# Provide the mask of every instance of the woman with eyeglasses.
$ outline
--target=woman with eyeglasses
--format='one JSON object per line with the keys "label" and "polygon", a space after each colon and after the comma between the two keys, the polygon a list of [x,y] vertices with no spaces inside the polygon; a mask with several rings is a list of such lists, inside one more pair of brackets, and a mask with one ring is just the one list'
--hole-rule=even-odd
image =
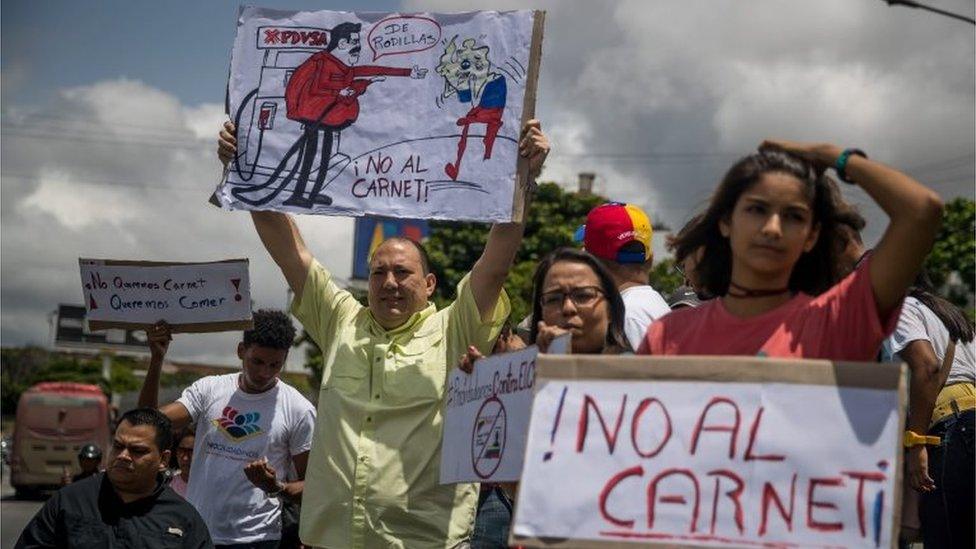
{"label": "woman with eyeglasses", "polygon": [[554,338],[566,333],[571,333],[571,353],[576,354],[615,354],[632,351],[624,333],[624,304],[610,274],[595,257],[584,251],[572,248],[559,248],[548,255],[538,264],[533,281],[533,306],[530,336],[530,343],[536,343],[542,352],[546,351]]}
{"label": "woman with eyeglasses", "polygon": [[[693,272],[705,291],[718,297],[696,308],[675,311],[652,324],[638,352],[657,355],[739,355],[873,361],[884,338],[894,329],[905,293],[931,248],[940,223],[942,202],[938,195],[905,174],[867,158],[862,151],[823,144],[766,141],[758,151],[733,164],[717,188],[706,211],[673,241],[678,254],[686,257],[703,249]],[[832,166],[843,181],[861,187],[891,219],[881,241],[853,273],[839,280],[837,217],[844,207],[838,192],[823,172]]]}

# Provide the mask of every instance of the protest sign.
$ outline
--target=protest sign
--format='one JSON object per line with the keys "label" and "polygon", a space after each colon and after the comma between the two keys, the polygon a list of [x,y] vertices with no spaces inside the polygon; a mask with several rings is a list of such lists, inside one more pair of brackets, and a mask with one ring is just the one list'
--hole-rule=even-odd
{"label": "protest sign", "polygon": [[290,212],[356,216],[370,214],[394,217],[502,221],[522,219],[528,166],[518,154],[517,143],[523,123],[533,116],[545,13],[529,11],[400,14],[395,13],[316,11],[295,12],[245,7],[240,12],[228,88],[229,115],[237,128],[238,150],[215,197],[222,206],[234,209],[270,209]]}
{"label": "protest sign", "polygon": [[148,328],[161,319],[168,322],[174,332],[211,332],[251,328],[252,322],[247,259],[197,263],[182,263],[88,259],[79,259],[82,285],[87,312],[86,316],[90,330],[114,328]]}
{"label": "protest sign", "polygon": [[618,547],[634,543],[687,546],[840,547],[896,547],[900,507],[901,435],[904,425],[905,382],[901,365],[715,357],[681,357],[539,356],[537,384],[511,542],[534,547]]}
{"label": "protest sign", "polygon": [[444,418],[444,438],[442,447],[440,483],[517,481],[521,473],[535,377],[535,366],[538,348],[531,346],[518,351],[493,355],[477,360],[470,375],[455,367],[449,376]]}

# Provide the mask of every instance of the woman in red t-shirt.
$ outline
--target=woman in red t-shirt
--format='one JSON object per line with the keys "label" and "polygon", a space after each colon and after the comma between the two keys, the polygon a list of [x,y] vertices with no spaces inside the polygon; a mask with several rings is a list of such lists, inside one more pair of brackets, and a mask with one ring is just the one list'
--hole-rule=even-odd
{"label": "woman in red t-shirt", "polygon": [[[705,291],[719,297],[696,308],[675,311],[651,325],[638,353],[659,355],[751,355],[842,360],[873,360],[884,337],[893,330],[903,298],[931,247],[941,218],[942,202],[938,195],[903,173],[866,158],[861,151],[824,144],[766,141],[755,154],[745,157],[730,168],[698,221],[674,241],[679,256],[702,250],[695,274]],[[833,166],[842,180],[860,186],[891,219],[880,243],[854,272],[837,283],[836,216],[843,205],[838,194],[823,172]]]}

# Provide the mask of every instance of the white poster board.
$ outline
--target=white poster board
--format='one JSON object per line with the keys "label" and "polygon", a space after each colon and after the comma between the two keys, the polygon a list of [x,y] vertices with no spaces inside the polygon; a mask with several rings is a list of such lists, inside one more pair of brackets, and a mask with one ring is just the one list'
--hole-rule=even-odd
{"label": "white poster board", "polygon": [[81,258],[79,262],[88,325],[91,330],[114,328],[148,328],[160,320],[168,322],[174,332],[204,332],[246,329],[252,326],[250,291],[247,259],[197,263],[185,263],[126,261]]}
{"label": "white poster board", "polygon": [[740,358],[556,357],[544,355],[538,359],[538,379],[511,543],[530,546],[615,547],[634,543],[691,546],[895,547],[900,507],[900,443],[904,422],[905,386],[900,365],[839,363]]}
{"label": "white poster board", "polygon": [[441,484],[461,482],[494,482],[517,481],[521,473],[535,378],[535,367],[538,349],[535,345],[518,351],[493,355],[476,361],[472,373],[468,374],[456,368],[449,375],[444,417],[444,436],[442,448],[440,480]]}
{"label": "white poster board", "polygon": [[222,206],[234,209],[269,209],[292,212],[337,215],[379,215],[411,218],[504,221],[520,218],[526,169],[518,154],[517,142],[523,122],[533,115],[544,17],[543,12],[526,11],[404,14],[394,13],[317,11],[292,12],[244,6],[240,13],[228,89],[229,115],[237,127],[238,152],[215,196]]}

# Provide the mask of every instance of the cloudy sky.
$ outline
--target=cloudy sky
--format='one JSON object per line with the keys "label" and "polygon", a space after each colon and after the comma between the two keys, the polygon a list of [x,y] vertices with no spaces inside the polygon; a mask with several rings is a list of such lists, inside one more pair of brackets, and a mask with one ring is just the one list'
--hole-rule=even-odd
{"label": "cloudy sky", "polygon": [[[974,26],[927,12],[887,6],[882,0],[685,0],[477,2],[405,0],[351,2],[331,8],[405,12],[533,8],[548,10],[537,112],[554,146],[544,177],[574,188],[578,171],[596,171],[598,192],[643,206],[654,219],[679,227],[703,202],[726,168],[766,137],[829,141],[866,150],[872,157],[906,170],[947,197],[974,196],[976,119]],[[77,257],[189,261],[250,257],[253,297],[259,306],[284,307],[285,282],[262,248],[245,213],[219,211],[205,202],[221,174],[213,150],[216,131],[224,117],[223,100],[238,5],[230,2],[51,2],[4,2],[0,23],[2,115],[0,186],[0,339],[4,346],[49,343],[49,315],[59,303],[81,303]],[[314,253],[343,278],[351,271],[352,221],[304,216],[298,221]],[[235,334],[179,336],[171,349],[172,358],[234,365]],[[861,205],[869,220],[866,240],[877,241],[887,218],[858,189],[845,189],[848,199]],[[973,0],[924,0],[941,8],[973,16]],[[322,8],[322,2],[260,2],[284,10]]]}

